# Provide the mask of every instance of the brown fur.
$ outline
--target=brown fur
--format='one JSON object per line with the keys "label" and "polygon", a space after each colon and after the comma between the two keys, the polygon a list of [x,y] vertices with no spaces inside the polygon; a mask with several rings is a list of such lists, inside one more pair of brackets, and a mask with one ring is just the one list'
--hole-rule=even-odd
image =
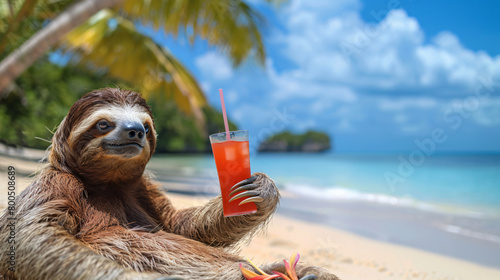
{"label": "brown fur", "polygon": [[[15,222],[15,243],[16,263],[14,272],[10,271],[6,253],[12,244],[8,244],[10,215],[6,212],[0,218],[0,274],[9,279],[158,279],[162,276],[180,275],[190,279],[243,279],[237,263],[246,261],[229,252],[243,239],[249,236],[264,225],[275,212],[280,197],[272,180],[265,174],[257,173],[258,179],[255,183],[265,201],[257,203],[258,213],[224,219],[220,195],[203,206],[185,209],[175,209],[169,200],[144,173],[145,166],[153,154],[156,143],[156,137],[149,107],[138,93],[116,89],[102,89],[87,94],[74,104],[54,135],[48,165],[16,199]],[[76,137],[72,134],[94,110],[109,106],[138,106],[151,117],[150,123],[151,133],[147,134],[147,143],[138,157],[124,158],[107,154],[95,144],[104,135],[92,126]],[[321,279],[338,279],[332,275],[314,268],[298,268],[302,275],[314,270]],[[284,270],[280,263],[265,266],[265,270]]]}

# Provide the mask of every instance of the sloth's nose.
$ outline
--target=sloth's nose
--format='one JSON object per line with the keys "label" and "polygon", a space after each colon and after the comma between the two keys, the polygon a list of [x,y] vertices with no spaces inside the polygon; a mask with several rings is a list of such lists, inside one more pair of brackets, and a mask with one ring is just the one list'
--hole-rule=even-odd
{"label": "sloth's nose", "polygon": [[145,132],[144,126],[141,123],[137,122],[125,122],[123,128],[123,132],[125,137],[132,140],[137,140],[135,139],[141,140],[143,139]]}

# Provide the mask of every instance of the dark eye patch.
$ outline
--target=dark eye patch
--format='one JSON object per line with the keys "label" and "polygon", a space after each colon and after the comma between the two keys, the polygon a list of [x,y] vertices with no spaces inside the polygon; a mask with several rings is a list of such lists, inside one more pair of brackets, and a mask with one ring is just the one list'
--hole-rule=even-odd
{"label": "dark eye patch", "polygon": [[96,127],[99,132],[108,132],[114,128],[114,124],[105,119],[101,119],[96,123]]}

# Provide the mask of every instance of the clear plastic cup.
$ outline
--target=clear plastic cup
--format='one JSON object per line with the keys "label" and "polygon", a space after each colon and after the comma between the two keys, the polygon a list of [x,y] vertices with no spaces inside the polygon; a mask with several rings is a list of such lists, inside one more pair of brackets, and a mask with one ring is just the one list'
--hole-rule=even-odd
{"label": "clear plastic cup", "polygon": [[230,131],[230,140],[227,140],[226,132],[214,134],[209,136],[216,165],[220,184],[224,213],[225,217],[242,215],[254,213],[258,210],[255,203],[251,202],[241,205],[237,205],[246,198],[239,198],[229,202],[230,189],[237,183],[250,177],[251,173],[250,168],[248,130],[239,130],[237,131]]}

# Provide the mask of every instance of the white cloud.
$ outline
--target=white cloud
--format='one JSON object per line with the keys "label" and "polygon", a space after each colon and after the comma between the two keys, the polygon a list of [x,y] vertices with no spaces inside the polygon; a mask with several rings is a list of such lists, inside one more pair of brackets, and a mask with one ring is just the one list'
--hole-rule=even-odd
{"label": "white cloud", "polygon": [[208,52],[203,55],[195,59],[195,63],[198,68],[206,78],[210,78],[216,80],[225,80],[230,78],[233,76],[233,72],[232,67],[228,59],[228,58],[217,52]]}
{"label": "white cloud", "polygon": [[348,11],[359,9],[361,5],[360,1],[356,0],[330,1],[332,0],[297,0],[289,2],[291,3],[286,7],[285,12],[286,14],[290,15],[289,20],[293,21],[294,17],[298,18],[302,16],[306,13],[312,13],[312,16],[318,18],[329,18],[335,15],[343,14]]}
{"label": "white cloud", "polygon": [[[301,105],[311,115],[303,117],[302,122],[307,124],[309,119],[334,115],[340,106],[351,108],[336,118],[337,129],[353,129],[362,121],[374,121],[366,115],[385,113],[377,121],[398,125],[401,131],[407,133],[421,132],[432,124],[431,116],[416,120],[412,115],[424,113],[428,115],[437,116],[441,107],[451,98],[462,98],[473,93],[478,84],[478,77],[500,77],[500,56],[492,57],[481,51],[477,52],[465,48],[453,33],[441,32],[427,43],[425,34],[417,19],[407,15],[402,6],[387,13],[376,13],[375,22],[366,22],[360,15],[361,3],[355,0],[326,1],[291,0],[287,7],[279,14],[284,31],[276,31],[270,39],[269,47],[278,49],[294,66],[279,70],[274,67],[271,58],[266,63],[272,90],[270,96],[275,104],[289,100],[301,100]],[[478,113],[477,124],[488,125],[494,117],[492,112],[485,109],[484,113]],[[412,114],[402,113],[406,110],[412,110]]]}
{"label": "white cloud", "polygon": [[437,106],[437,100],[429,97],[406,97],[404,98],[381,98],[378,103],[378,108],[383,111],[401,111],[405,110],[409,108],[428,109],[432,108]]}
{"label": "white cloud", "polygon": [[[500,57],[493,58],[482,52],[474,52],[463,47],[458,39],[454,34],[447,32],[440,33],[429,43],[425,43],[424,32],[415,18],[409,17],[403,9],[393,10],[378,23],[368,23],[361,19],[359,2],[350,0],[342,1],[297,1],[291,1],[284,20],[286,31],[275,38],[273,44],[283,50],[283,54],[297,65],[296,69],[278,74],[284,79],[291,80],[295,84],[307,81],[346,85],[354,92],[358,89],[375,89],[393,91],[412,89],[419,89],[434,94],[450,94],[435,90],[443,87],[458,88],[453,94],[463,94],[475,87],[479,75],[500,75]],[[280,84],[286,83],[280,80]]]}

